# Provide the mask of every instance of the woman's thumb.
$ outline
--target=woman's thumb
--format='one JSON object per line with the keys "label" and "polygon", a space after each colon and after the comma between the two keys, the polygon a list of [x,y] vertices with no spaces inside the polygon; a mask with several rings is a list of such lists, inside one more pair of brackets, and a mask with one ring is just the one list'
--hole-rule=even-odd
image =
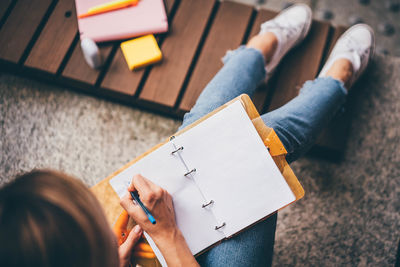
{"label": "woman's thumb", "polygon": [[138,242],[142,235],[142,228],[138,225],[136,225],[129,233],[129,234],[125,242],[121,245],[119,249],[120,251],[120,256],[124,257],[129,258],[136,243]]}

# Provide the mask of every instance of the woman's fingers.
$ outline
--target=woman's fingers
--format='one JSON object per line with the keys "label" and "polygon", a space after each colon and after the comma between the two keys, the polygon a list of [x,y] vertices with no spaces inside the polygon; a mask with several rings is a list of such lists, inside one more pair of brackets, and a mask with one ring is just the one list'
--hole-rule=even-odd
{"label": "woman's fingers", "polygon": [[139,194],[140,199],[157,221],[157,224],[152,224],[144,211],[139,204],[135,203],[129,191],[121,200],[121,205],[136,222],[148,233],[154,238],[163,238],[167,233],[176,231],[177,228],[173,206],[172,198],[167,191],[143,177],[139,175],[135,175],[129,188],[129,190],[137,190]]}
{"label": "woman's fingers", "polygon": [[141,222],[147,219],[147,216],[140,206],[138,204],[134,204],[132,198],[128,192],[122,199],[121,198],[120,204],[127,212],[136,222]]}
{"label": "woman's fingers", "polygon": [[149,194],[151,191],[151,187],[149,183],[149,181],[139,174],[133,177],[130,186],[128,187],[128,191],[130,192],[134,191],[138,191],[139,195],[141,196]]}
{"label": "woman's fingers", "polygon": [[133,249],[136,243],[138,242],[142,235],[142,230],[140,226],[138,225],[136,225],[129,233],[129,234],[125,242],[119,247],[119,251],[120,259],[123,260],[129,260],[131,256]]}

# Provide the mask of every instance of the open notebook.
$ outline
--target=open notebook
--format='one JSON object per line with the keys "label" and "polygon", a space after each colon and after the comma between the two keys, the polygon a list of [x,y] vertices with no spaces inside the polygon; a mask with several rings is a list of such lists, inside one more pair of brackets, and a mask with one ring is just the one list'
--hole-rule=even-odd
{"label": "open notebook", "polygon": [[[193,254],[197,254],[214,244],[231,236],[297,199],[274,162],[240,101],[238,100],[195,126],[189,130],[175,137],[126,169],[110,180],[110,184],[120,197],[127,193],[127,188],[134,174],[140,174],[167,190],[172,195],[176,216],[177,224],[184,236]],[[152,240],[148,239],[161,263],[166,265],[162,257]]]}

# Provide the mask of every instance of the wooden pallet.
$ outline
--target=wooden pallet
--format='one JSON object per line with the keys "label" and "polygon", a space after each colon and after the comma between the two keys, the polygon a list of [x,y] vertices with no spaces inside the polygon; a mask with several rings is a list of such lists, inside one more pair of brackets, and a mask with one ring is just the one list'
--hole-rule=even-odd
{"label": "wooden pallet", "polygon": [[[133,72],[129,70],[117,42],[101,44],[101,52],[106,63],[101,70],[93,70],[84,61],[80,47],[74,0],[0,0],[0,66],[3,71],[8,71],[74,88],[89,93],[179,118],[192,107],[201,91],[222,66],[221,58],[226,50],[235,48],[257,33],[262,22],[275,16],[276,12],[265,10],[256,10],[249,6],[227,1],[221,2],[214,0],[165,0],[170,22],[170,33],[156,36],[164,56],[162,63]],[[304,81],[315,78],[330,49],[344,28],[334,28],[328,23],[314,21],[307,39],[299,46],[287,55],[267,87],[263,85],[252,98],[260,113],[275,109],[283,105],[298,94],[298,90]],[[345,113],[330,125],[318,141],[317,147],[319,151],[330,152],[325,155],[338,156],[344,150],[347,131],[349,124],[349,115]]]}

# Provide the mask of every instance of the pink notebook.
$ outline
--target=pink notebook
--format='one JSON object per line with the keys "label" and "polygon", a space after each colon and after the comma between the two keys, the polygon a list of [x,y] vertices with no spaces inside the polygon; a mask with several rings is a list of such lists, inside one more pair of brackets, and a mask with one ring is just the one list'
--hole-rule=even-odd
{"label": "pink notebook", "polygon": [[[97,42],[111,41],[130,38],[146,34],[167,32],[168,28],[168,21],[163,0],[140,0],[136,6],[121,9],[89,17],[78,19],[78,24],[81,35],[81,39],[87,37]],[[78,15],[86,13],[88,9],[94,6],[108,2],[111,0],[75,0],[76,7]]]}

